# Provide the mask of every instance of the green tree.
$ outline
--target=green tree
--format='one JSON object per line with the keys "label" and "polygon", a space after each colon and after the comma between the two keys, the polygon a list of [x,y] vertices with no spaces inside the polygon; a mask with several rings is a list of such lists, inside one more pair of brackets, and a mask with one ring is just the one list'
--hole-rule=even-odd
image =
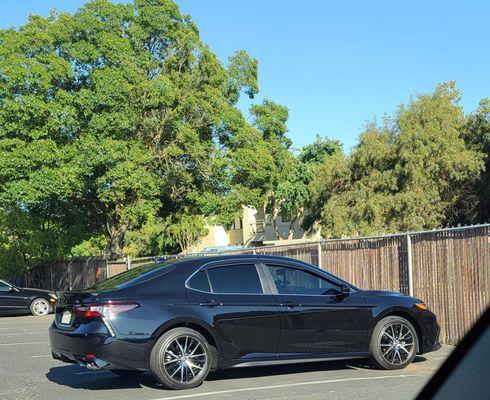
{"label": "green tree", "polygon": [[206,227],[206,220],[201,216],[184,213],[177,216],[172,216],[168,217],[163,226],[163,236],[164,240],[168,246],[173,246],[174,248],[186,251],[202,237],[208,233],[208,229]]}
{"label": "green tree", "polygon": [[264,182],[261,190],[265,195],[265,203],[267,212],[270,214],[276,239],[281,239],[278,223],[278,217],[283,207],[284,201],[290,189],[288,189],[289,179],[295,169],[294,164],[294,157],[290,151],[291,141],[286,135],[288,129],[286,125],[289,113],[287,108],[270,100],[265,99],[262,104],[251,106],[250,113],[253,118],[253,124],[261,134],[261,154],[267,155],[267,159],[271,160],[266,167],[267,174],[267,178]]}
{"label": "green tree", "polygon": [[0,30],[0,212],[4,215],[0,243],[4,251],[15,252],[22,265],[33,262],[96,250],[102,235],[107,243],[106,254],[120,258],[125,248],[133,254],[155,250],[155,243],[161,243],[160,251],[166,250],[167,243],[153,236],[144,241],[136,241],[139,232],[148,235],[161,235],[161,230],[147,228],[156,221],[178,221],[182,213],[227,220],[239,209],[240,203],[258,195],[252,188],[244,193],[231,163],[239,152],[246,153],[250,142],[239,139],[253,130],[235,106],[242,91],[252,98],[257,91],[257,62],[241,50],[231,57],[225,67],[200,39],[197,28],[189,16],[181,14],[176,4],[169,0],[137,0],[128,4],[114,4],[106,0],[93,0],[73,14],[54,13],[47,18],[32,15],[27,24],[19,28]]}
{"label": "green tree", "polygon": [[460,210],[470,194],[469,189],[478,181],[483,165],[483,153],[465,143],[463,132],[466,120],[462,109],[458,104],[460,96],[453,82],[440,84],[433,93],[421,95],[400,107],[394,119],[387,118],[382,125],[369,124],[361,135],[359,143],[353,150],[348,159],[326,160],[319,170],[319,177],[312,182],[311,215],[316,216],[322,226],[322,234],[326,236],[364,235],[398,231],[430,229],[463,221]]}
{"label": "green tree", "polygon": [[473,150],[481,153],[484,158],[485,166],[480,178],[472,182],[467,192],[468,201],[460,205],[459,209],[463,211],[463,221],[457,221],[464,223],[482,223],[490,221],[490,98],[481,100],[478,110],[474,113],[468,116],[467,122],[463,131],[464,139]]}

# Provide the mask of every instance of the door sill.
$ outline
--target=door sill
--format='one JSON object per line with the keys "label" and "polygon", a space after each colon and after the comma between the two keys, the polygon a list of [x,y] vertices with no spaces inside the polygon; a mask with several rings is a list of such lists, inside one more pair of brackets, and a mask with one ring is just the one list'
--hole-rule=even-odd
{"label": "door sill", "polygon": [[233,368],[248,367],[263,366],[276,365],[291,364],[313,362],[335,361],[340,360],[358,359],[367,358],[370,356],[370,353],[357,353],[349,355],[345,354],[336,356],[332,355],[328,356],[304,357],[300,358],[296,357],[295,358],[291,358],[287,356],[283,356],[279,355],[276,359],[270,360],[244,361],[238,361],[231,366]]}

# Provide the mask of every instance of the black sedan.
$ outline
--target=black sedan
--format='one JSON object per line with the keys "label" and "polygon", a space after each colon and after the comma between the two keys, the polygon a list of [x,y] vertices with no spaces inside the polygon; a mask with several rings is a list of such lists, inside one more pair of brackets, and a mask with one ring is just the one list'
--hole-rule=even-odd
{"label": "black sedan", "polygon": [[57,296],[55,293],[45,290],[40,289],[24,288],[18,287],[0,279],[0,315],[6,315],[25,314],[30,313],[36,316],[42,316],[54,311]]}
{"label": "black sedan", "polygon": [[186,389],[199,385],[211,370],[230,367],[338,359],[370,357],[377,367],[385,369],[405,368],[416,355],[437,349],[439,329],[434,315],[422,301],[399,293],[361,290],[334,276],[306,263],[285,258],[265,256],[216,256],[168,262],[160,265],[133,269],[102,282],[89,290],[62,294],[57,305],[54,322],[50,329],[52,355],[56,359],[98,369],[107,369],[124,376],[151,371],[162,384],[171,389]]}

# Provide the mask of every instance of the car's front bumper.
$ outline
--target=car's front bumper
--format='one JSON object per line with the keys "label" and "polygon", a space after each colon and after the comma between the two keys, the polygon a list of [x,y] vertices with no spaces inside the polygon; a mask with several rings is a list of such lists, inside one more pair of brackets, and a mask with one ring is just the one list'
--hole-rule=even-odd
{"label": "car's front bumper", "polygon": [[441,345],[439,339],[440,332],[440,328],[437,322],[436,317],[431,311],[427,310],[425,311],[421,311],[417,313],[417,318],[418,324],[420,328],[422,336],[420,342],[419,354],[422,354],[437,350],[441,348]]}

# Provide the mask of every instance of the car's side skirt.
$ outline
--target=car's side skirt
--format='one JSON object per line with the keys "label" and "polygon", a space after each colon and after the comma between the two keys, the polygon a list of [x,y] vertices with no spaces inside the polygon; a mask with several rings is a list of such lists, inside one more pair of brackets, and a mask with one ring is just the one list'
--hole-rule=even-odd
{"label": "car's side skirt", "polygon": [[230,360],[224,363],[226,365],[221,365],[217,368],[230,368],[251,367],[260,366],[277,365],[301,363],[313,362],[332,361],[366,358],[370,356],[370,352],[364,352],[360,353],[356,353],[330,354],[310,356],[300,356],[287,354],[285,355],[280,354],[273,358],[258,360],[249,361],[251,360]]}

